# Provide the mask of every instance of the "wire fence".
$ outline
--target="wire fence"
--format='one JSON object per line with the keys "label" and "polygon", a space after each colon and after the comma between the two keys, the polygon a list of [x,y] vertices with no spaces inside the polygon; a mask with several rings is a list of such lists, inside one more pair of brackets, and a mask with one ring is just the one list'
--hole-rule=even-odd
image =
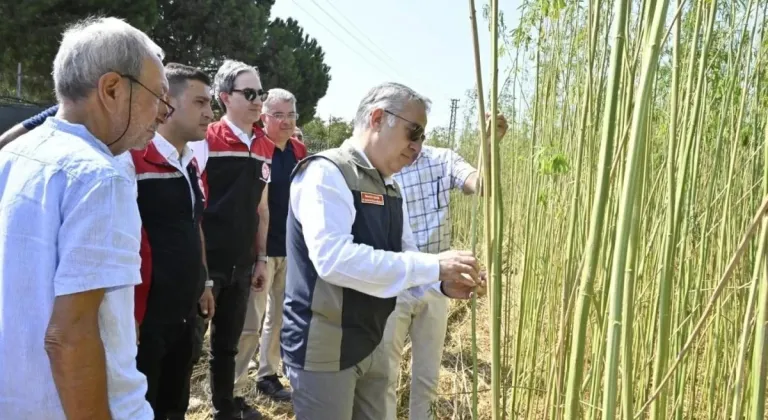
{"label": "wire fence", "polygon": [[41,112],[53,104],[47,104],[38,103],[14,97],[0,95],[0,133],[5,131],[24,120]]}

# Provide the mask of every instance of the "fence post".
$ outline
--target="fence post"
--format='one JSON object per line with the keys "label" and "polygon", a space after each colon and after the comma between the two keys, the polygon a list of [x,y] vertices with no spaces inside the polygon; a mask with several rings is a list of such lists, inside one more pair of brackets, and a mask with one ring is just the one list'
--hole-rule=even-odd
{"label": "fence post", "polygon": [[21,62],[18,62],[17,69],[17,85],[16,90],[17,98],[20,99],[22,98],[21,92],[22,82],[22,66]]}

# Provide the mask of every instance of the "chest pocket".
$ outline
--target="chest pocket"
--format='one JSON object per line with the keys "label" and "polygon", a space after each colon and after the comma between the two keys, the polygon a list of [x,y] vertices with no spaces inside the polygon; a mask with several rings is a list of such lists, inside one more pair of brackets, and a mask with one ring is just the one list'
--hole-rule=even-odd
{"label": "chest pocket", "polygon": [[449,203],[449,195],[451,187],[451,183],[450,174],[444,162],[439,162],[419,169],[420,173],[415,174],[419,178],[419,182],[410,187],[411,196],[420,198],[427,213],[438,211],[448,207]]}

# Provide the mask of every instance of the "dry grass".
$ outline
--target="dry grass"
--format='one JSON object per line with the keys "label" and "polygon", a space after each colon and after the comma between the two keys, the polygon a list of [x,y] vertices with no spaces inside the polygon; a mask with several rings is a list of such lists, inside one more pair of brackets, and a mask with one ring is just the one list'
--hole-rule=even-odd
{"label": "dry grass", "polygon": [[[470,306],[465,302],[454,302],[451,307],[448,330],[443,357],[438,393],[439,398],[435,406],[435,412],[438,419],[462,420],[471,418],[471,392],[472,374],[471,341]],[[489,388],[490,384],[490,336],[487,323],[488,303],[485,298],[478,303],[478,333],[480,406],[479,411],[481,419],[490,418]],[[207,378],[208,358],[207,351],[209,339],[206,335],[203,356],[195,368],[192,379],[192,395],[187,418],[193,420],[207,420],[211,418],[210,397]],[[407,419],[407,412],[410,384],[411,345],[409,341],[405,347],[398,388],[398,419]],[[294,419],[290,403],[275,403],[252,392],[249,401],[263,413],[266,419]],[[251,371],[252,380],[251,385],[255,384],[256,371]],[[287,385],[287,381],[282,377],[283,384]]]}

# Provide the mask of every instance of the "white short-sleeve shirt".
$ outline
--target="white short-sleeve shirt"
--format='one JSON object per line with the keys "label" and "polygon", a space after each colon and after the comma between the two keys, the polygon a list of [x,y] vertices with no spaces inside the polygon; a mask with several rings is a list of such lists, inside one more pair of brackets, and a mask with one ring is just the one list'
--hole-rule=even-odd
{"label": "white short-sleeve shirt", "polygon": [[99,327],[106,357],[107,386],[110,410],[114,420],[151,420],[155,416],[145,398],[147,385],[145,376],[137,370],[135,359],[137,351],[134,318],[134,286],[140,283],[140,235],[141,223],[136,200],[135,181],[107,148],[82,125],[71,124],[55,117],[49,117],[45,123],[0,150],[0,373],[0,417],[10,419],[31,419],[64,420],[65,416],[52,376],[49,359],[44,349],[44,336],[51,314],[55,297],[96,289],[106,289],[99,313]]}

